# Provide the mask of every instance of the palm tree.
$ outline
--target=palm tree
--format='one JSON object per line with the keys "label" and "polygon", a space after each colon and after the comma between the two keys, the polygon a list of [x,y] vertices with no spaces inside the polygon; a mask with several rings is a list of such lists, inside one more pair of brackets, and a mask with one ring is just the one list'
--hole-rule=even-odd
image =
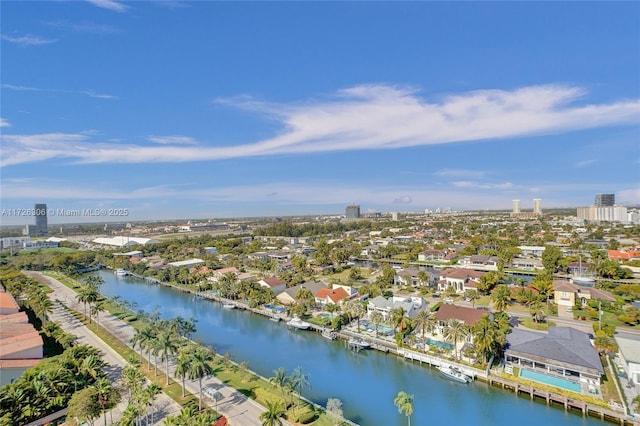
{"label": "palm tree", "polygon": [[376,310],[376,311],[372,312],[370,316],[370,321],[374,324],[375,328],[375,336],[378,337],[378,326],[383,322],[384,318],[383,314],[380,312]]}
{"label": "palm tree", "polygon": [[100,405],[104,418],[104,425],[106,426],[107,422],[106,415],[106,409],[114,407],[117,403],[119,401],[120,395],[116,389],[112,385],[108,378],[100,378],[92,385],[96,390],[97,394],[98,404]]}
{"label": "palm tree", "polygon": [[391,310],[391,319],[394,329],[398,329],[399,332],[402,333],[407,324],[407,319],[405,315],[405,311],[402,307],[398,307]]}
{"label": "palm tree", "polygon": [[[149,354],[152,343],[156,336],[156,331],[152,326],[148,325],[140,329],[136,330],[131,342],[134,347],[138,345],[140,352],[140,362],[142,362],[142,353],[145,348]],[[148,371],[150,368],[150,356],[148,356]]]}
{"label": "palm tree", "polygon": [[190,366],[190,360],[189,347],[180,350],[176,359],[176,367],[174,373],[176,376],[182,379],[182,398],[186,397],[185,396],[185,379],[188,373]]}
{"label": "palm tree", "polygon": [[333,315],[336,311],[337,313],[340,309],[340,306],[336,304],[326,304],[325,306],[325,310],[331,314],[331,318],[333,321],[334,315]]}
{"label": "palm tree", "polygon": [[453,342],[454,347],[453,349],[455,358],[458,359],[457,346],[458,340],[467,336],[467,332],[466,328],[462,322],[454,318],[448,322],[447,326],[444,331],[444,336],[445,340]]}
{"label": "palm tree", "polygon": [[291,382],[294,388],[297,388],[299,403],[300,405],[301,399],[301,393],[303,387],[310,387],[309,379],[309,375],[303,371],[302,367],[298,366],[293,371],[291,378]]}
{"label": "palm tree", "polygon": [[262,420],[261,426],[281,426],[284,424],[280,418],[285,415],[285,411],[279,401],[266,401],[266,409],[268,410],[260,414],[259,419]]}
{"label": "palm tree", "polygon": [[497,286],[491,296],[494,303],[494,307],[499,311],[504,311],[507,307],[511,298],[511,293],[507,285],[502,284]]}
{"label": "palm tree", "polygon": [[426,332],[430,332],[433,328],[435,324],[433,320],[429,311],[424,309],[417,312],[414,318],[414,322],[416,329],[420,330],[423,346],[426,342],[425,335]]}
{"label": "palm tree", "polygon": [[496,330],[488,316],[485,315],[473,326],[472,331],[474,344],[476,348],[482,355],[482,363],[485,364],[487,360],[487,355],[491,353],[496,343]]}
{"label": "palm tree", "polygon": [[161,359],[165,361],[166,385],[167,387],[169,384],[169,358],[176,353],[178,348],[176,339],[174,334],[169,331],[165,331],[158,336],[157,343],[157,348],[161,357]]}
{"label": "palm tree", "polygon": [[410,421],[410,417],[413,412],[413,405],[414,395],[410,395],[403,391],[399,391],[394,400],[394,405],[398,408],[398,412],[406,416],[408,421],[408,425],[410,426],[411,422]]}
{"label": "palm tree", "polygon": [[142,385],[145,381],[145,377],[143,373],[137,368],[132,366],[128,366],[123,369],[121,381],[124,388],[127,389],[129,396],[128,398],[130,402],[134,392],[138,390]]}
{"label": "palm tree", "polygon": [[480,297],[480,295],[477,290],[467,289],[464,294],[466,298],[470,299],[472,303],[472,308],[475,308],[475,303]]}
{"label": "palm tree", "polygon": [[103,303],[96,303],[93,308],[92,313],[95,314],[97,323],[100,324],[99,317],[99,313],[105,311],[105,309],[103,305]]}
{"label": "palm tree", "polygon": [[212,352],[203,347],[197,347],[194,351],[190,353],[190,365],[188,371],[188,379],[198,379],[199,383],[199,410],[202,411],[202,379],[207,376],[213,373],[213,369],[209,363],[213,360]]}
{"label": "palm tree", "polygon": [[287,375],[286,370],[281,366],[280,368],[273,370],[274,375],[269,378],[269,382],[281,390],[282,394],[283,400],[286,404],[285,388],[286,389],[288,385],[290,380]]}
{"label": "palm tree", "polygon": [[361,302],[355,301],[357,300],[353,300],[345,303],[344,311],[348,314],[351,319],[357,319],[357,331],[360,332],[360,325],[359,321],[362,316],[365,312],[364,308]]}

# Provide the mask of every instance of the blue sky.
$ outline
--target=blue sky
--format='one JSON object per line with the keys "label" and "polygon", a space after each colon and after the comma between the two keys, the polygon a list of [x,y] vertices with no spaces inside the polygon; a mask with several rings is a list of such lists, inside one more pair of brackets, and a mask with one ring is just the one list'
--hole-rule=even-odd
{"label": "blue sky", "polygon": [[[522,209],[532,208],[534,198],[542,198],[542,208],[592,205],[594,194],[614,192],[620,204],[640,204],[640,2],[581,2],[131,2],[93,1],[1,2],[1,196],[3,209],[28,208],[40,201],[55,209],[128,208],[128,220],[343,213],[346,204],[359,203],[362,211],[421,211],[428,209],[511,209],[512,199],[520,199]],[[32,218],[3,215],[2,224],[32,223]],[[62,217],[49,217],[51,223],[70,221]]]}

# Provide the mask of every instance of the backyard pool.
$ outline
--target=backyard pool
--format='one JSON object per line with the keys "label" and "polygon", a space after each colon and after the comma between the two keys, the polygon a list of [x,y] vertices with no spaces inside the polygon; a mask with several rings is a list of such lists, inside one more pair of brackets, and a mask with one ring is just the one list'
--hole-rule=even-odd
{"label": "backyard pool", "polygon": [[577,393],[581,393],[581,387],[580,383],[554,376],[552,376],[526,369],[521,369],[519,375],[521,377],[530,380],[564,389]]}
{"label": "backyard pool", "polygon": [[454,345],[449,343],[439,341],[431,339],[427,339],[426,344],[430,346],[435,346],[444,349],[452,351],[454,349]]}

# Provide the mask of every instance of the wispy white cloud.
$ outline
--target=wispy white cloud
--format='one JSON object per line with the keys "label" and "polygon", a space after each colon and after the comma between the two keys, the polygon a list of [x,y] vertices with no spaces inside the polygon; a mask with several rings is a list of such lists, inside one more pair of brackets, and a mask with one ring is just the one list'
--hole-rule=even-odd
{"label": "wispy white cloud", "polygon": [[106,99],[118,99],[118,97],[113,95],[97,93],[91,90],[84,90],[77,92],[86,95],[93,98]]}
{"label": "wispy white cloud", "polygon": [[1,117],[0,118],[0,127],[10,127],[11,125],[8,121]]}
{"label": "wispy white cloud", "polygon": [[147,139],[151,142],[164,145],[178,145],[185,144],[190,145],[199,143],[197,140],[188,136],[173,135],[169,136],[149,136]]}
{"label": "wispy white cloud", "polygon": [[4,84],[4,83],[0,85],[0,88],[16,91],[43,91],[43,89],[39,89],[34,87],[27,86],[23,86],[8,84]]}
{"label": "wispy white cloud", "polygon": [[580,168],[586,167],[596,163],[599,161],[595,159],[588,159],[590,160],[585,160],[575,163],[575,167]]}
{"label": "wispy white cloud", "polygon": [[[534,135],[553,134],[606,126],[640,124],[640,100],[623,100],[606,104],[575,104],[585,93],[582,88],[552,85],[526,87],[510,91],[502,90],[482,90],[447,96],[438,102],[421,99],[415,90],[386,85],[363,85],[339,91],[331,99],[281,105],[259,102],[246,97],[219,101],[267,115],[282,124],[283,130],[273,138],[235,146],[158,146],[97,144],[93,141],[82,141],[75,145],[75,149],[48,149],[49,157],[67,158],[86,163],[105,163],[180,162],[215,160],[255,156],[360,150],[377,150],[494,139],[516,138]],[[4,142],[15,145],[13,152],[21,152],[19,159],[10,154],[3,154],[2,164],[6,165],[42,159],[40,155],[29,156],[29,152],[21,149],[23,139],[47,139],[47,134],[37,135],[12,135]]]}
{"label": "wispy white cloud", "polygon": [[486,177],[489,173],[486,171],[479,170],[459,169],[452,169],[446,168],[444,169],[438,170],[432,173],[435,176],[441,177],[474,178],[478,179]]}
{"label": "wispy white cloud", "polygon": [[47,25],[56,28],[66,30],[70,30],[78,33],[99,34],[112,34],[120,32],[119,28],[109,25],[87,21],[79,22],[72,22],[65,20],[59,20],[57,21],[49,21],[44,23]]}
{"label": "wispy white cloud", "polygon": [[467,181],[457,181],[452,183],[454,187],[463,188],[467,188],[490,189],[499,189],[506,190],[511,189],[515,186],[511,182],[497,183],[487,183]]}
{"label": "wispy white cloud", "polygon": [[122,3],[112,0],[85,0],[88,2],[98,7],[118,12],[123,12],[127,10],[128,6]]}
{"label": "wispy white cloud", "polygon": [[0,85],[0,88],[15,91],[24,91],[43,92],[54,93],[77,94],[81,94],[89,97],[103,99],[118,99],[118,97],[113,95],[101,93],[96,92],[92,90],[78,90],[56,89],[49,89],[26,86],[7,84],[4,83]]}
{"label": "wispy white cloud", "polygon": [[29,34],[21,36],[14,36],[3,34],[0,37],[3,40],[22,46],[31,46],[44,45],[54,43],[58,41],[57,39],[49,39]]}

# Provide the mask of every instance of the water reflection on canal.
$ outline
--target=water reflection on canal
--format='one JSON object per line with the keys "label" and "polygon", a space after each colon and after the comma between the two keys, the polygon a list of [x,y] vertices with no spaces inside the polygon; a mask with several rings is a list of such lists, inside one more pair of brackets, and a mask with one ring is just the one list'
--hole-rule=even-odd
{"label": "water reflection on canal", "polygon": [[585,418],[489,387],[483,383],[458,384],[443,377],[434,369],[405,361],[394,356],[372,351],[353,352],[346,349],[343,342],[324,339],[319,334],[307,331],[289,330],[285,324],[273,322],[264,317],[244,311],[224,309],[219,304],[161,286],[148,284],[141,280],[128,277],[116,277],[111,271],[99,271],[105,282],[100,291],[107,297],[119,296],[126,301],[135,303],[136,308],[150,312],[157,308],[164,318],[193,316],[198,320],[196,337],[213,346],[218,353],[230,352],[236,362],[246,361],[251,369],[268,378],[274,369],[284,367],[290,372],[300,365],[309,375],[311,387],[302,393],[315,402],[324,406],[328,398],[339,398],[343,403],[344,413],[346,417],[364,426],[406,425],[406,418],[399,414],[393,403],[394,397],[400,389],[415,396],[412,424],[417,426],[437,424],[468,425],[590,425],[601,424],[599,420]]}

